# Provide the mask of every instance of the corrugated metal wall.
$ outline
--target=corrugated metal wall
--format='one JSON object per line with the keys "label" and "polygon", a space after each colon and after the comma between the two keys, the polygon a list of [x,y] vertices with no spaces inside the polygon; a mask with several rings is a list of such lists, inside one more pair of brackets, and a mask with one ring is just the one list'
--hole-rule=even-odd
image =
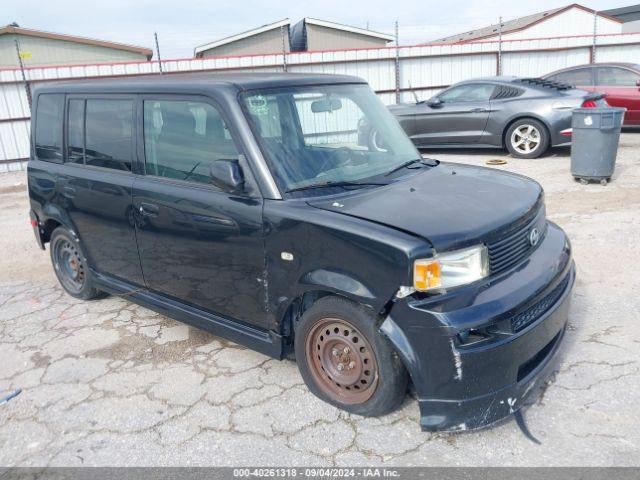
{"label": "corrugated metal wall", "polygon": [[[495,40],[465,44],[399,47],[401,101],[414,101],[412,90],[421,99],[426,99],[452,83],[474,77],[496,75],[499,44]],[[286,60],[289,71],[300,72],[335,73],[355,75],[367,80],[386,104],[395,103],[395,47],[374,49],[289,53]],[[527,76],[538,76],[563,67],[584,64],[590,62],[592,36],[580,36],[529,40],[506,41],[502,43],[502,73],[506,75]],[[29,157],[29,111],[20,70],[0,70],[0,172],[23,167],[21,161]],[[247,56],[163,61],[163,72],[212,71],[282,71],[283,54]],[[144,62],[26,69],[28,80],[34,84],[62,79],[147,74],[159,73],[158,63]],[[640,33],[598,36],[596,57],[597,61],[628,61],[633,58],[640,58]]]}

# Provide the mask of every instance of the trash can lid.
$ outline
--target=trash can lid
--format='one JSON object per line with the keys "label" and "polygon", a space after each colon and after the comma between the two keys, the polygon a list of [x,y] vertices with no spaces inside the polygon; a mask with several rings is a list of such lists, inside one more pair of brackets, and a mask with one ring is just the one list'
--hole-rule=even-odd
{"label": "trash can lid", "polygon": [[573,113],[593,114],[614,113],[624,113],[627,109],[623,107],[604,107],[584,108],[580,107],[580,108],[573,109]]}

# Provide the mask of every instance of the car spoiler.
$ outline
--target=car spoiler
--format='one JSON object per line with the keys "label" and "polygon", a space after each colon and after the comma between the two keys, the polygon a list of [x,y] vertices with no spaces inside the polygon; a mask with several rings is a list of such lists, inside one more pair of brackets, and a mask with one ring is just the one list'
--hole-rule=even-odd
{"label": "car spoiler", "polygon": [[600,100],[605,98],[606,94],[601,93],[597,92],[587,92],[587,94],[584,98],[585,101],[590,101],[588,100],[595,101]]}

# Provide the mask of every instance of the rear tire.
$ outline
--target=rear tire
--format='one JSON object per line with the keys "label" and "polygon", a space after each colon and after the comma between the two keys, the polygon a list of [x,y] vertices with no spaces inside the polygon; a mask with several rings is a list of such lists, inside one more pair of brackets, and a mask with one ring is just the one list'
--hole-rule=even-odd
{"label": "rear tire", "polygon": [[545,125],[538,120],[527,118],[516,121],[509,127],[505,135],[505,146],[513,157],[520,158],[531,159],[540,157],[548,150],[550,142],[550,136]]}
{"label": "rear tire", "polygon": [[364,416],[380,416],[395,410],[405,398],[408,384],[408,374],[400,359],[387,340],[377,330],[377,316],[364,307],[341,297],[329,296],[320,299],[304,314],[297,324],[295,335],[295,351],[298,367],[307,386],[313,394],[330,404],[345,411]]}
{"label": "rear tire", "polygon": [[50,253],[53,267],[59,282],[66,292],[73,297],[80,299],[87,300],[101,297],[105,295],[95,287],[86,257],[75,237],[68,230],[63,227],[57,227],[52,233],[50,239]]}

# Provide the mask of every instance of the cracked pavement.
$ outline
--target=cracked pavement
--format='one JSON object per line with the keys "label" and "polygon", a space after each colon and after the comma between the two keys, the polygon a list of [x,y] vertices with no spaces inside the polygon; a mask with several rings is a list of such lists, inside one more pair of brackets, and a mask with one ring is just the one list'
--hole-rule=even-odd
{"label": "cracked pavement", "polygon": [[20,387],[23,393],[0,407],[0,466],[32,466],[291,465],[408,466],[640,466],[640,284],[637,279],[640,250],[640,129],[623,133],[616,172],[610,186],[577,184],[569,174],[568,150],[559,150],[540,160],[515,160],[500,152],[428,152],[430,157],[482,165],[488,158],[507,158],[508,165],[493,168],[515,171],[535,178],[545,187],[549,218],[562,226],[571,238],[578,270],[569,328],[561,352],[557,371],[525,413],[530,430],[543,442],[539,447],[526,439],[511,420],[481,431],[458,434],[433,434],[420,432],[417,402],[409,396],[400,410],[382,418],[369,419],[347,414],[327,405],[308,392],[293,361],[277,361],[168,318],[114,296],[88,303],[72,299],[58,286],[47,253],[38,249],[29,224],[24,172],[0,175],[0,378],[0,398]]}

